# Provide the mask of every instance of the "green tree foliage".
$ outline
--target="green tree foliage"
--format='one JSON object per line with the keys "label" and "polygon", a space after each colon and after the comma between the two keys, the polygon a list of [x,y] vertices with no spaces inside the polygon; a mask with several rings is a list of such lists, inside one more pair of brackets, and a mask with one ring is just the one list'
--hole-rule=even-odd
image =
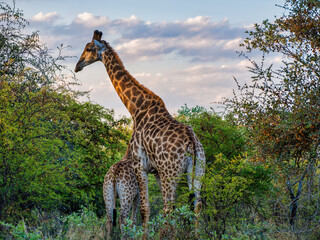
{"label": "green tree foliage", "polygon": [[99,105],[90,103],[91,102],[81,103],[76,102],[71,104],[68,110],[70,119],[72,123],[72,127],[76,135],[74,135],[71,141],[71,145],[80,151],[81,158],[78,162],[82,164],[81,172],[85,173],[85,174],[88,179],[88,183],[78,186],[87,193],[90,193],[94,200],[95,209],[100,217],[104,212],[104,203],[102,193],[102,189],[103,179],[110,166],[119,160],[124,156],[131,134],[129,126],[130,121],[126,118],[115,120],[113,111],[106,109]]}
{"label": "green tree foliage", "polygon": [[[234,235],[237,231],[231,227],[238,228],[244,221],[248,224],[256,224],[255,219],[249,220],[253,215],[257,215],[256,219],[262,219],[267,216],[262,201],[267,194],[271,194],[272,190],[271,179],[272,170],[258,163],[252,163],[247,156],[250,149],[246,146],[247,141],[246,132],[243,128],[234,124],[234,120],[231,115],[224,118],[213,111],[200,107],[189,108],[185,105],[179,112],[177,119],[189,125],[191,125],[204,147],[206,156],[208,162],[202,188],[202,196],[204,203],[200,222],[204,238],[209,239],[217,238],[220,239],[227,233]],[[188,194],[182,194],[188,192],[186,185],[180,188],[179,200],[182,205],[187,204]]]}
{"label": "green tree foliage", "polygon": [[83,204],[93,203],[96,209],[103,210],[102,193],[102,182],[107,169],[124,154],[130,133],[128,126],[129,120],[124,118],[116,121],[113,111],[107,110],[100,106],[89,102],[82,103],[77,99],[84,94],[70,89],[76,81],[71,72],[67,75],[67,69],[61,64],[68,58],[61,56],[62,46],[58,51],[57,58],[50,55],[45,45],[41,44],[36,33],[30,35],[22,33],[27,23],[19,9],[4,3],[0,3],[0,133],[0,220],[15,221],[35,208],[39,210],[69,212],[79,208]]}
{"label": "green tree foliage", "polygon": [[219,114],[215,113],[212,109],[208,110],[203,107],[197,106],[193,108],[188,108],[185,104],[178,112],[177,120],[178,120],[192,127],[203,146],[205,151],[207,163],[211,163],[214,162],[215,156],[218,154],[223,154],[226,158],[230,159],[241,154],[246,151],[246,139],[245,130],[234,124],[232,120],[227,118],[227,120],[223,119]]}
{"label": "green tree foliage", "polygon": [[[252,64],[249,69],[252,74],[252,80],[250,84],[238,85],[239,92],[235,94],[234,98],[226,101],[227,105],[232,109],[239,123],[250,129],[250,137],[252,145],[256,148],[258,158],[270,165],[276,166],[279,178],[277,182],[280,192],[286,193],[287,198],[276,201],[279,209],[287,211],[275,211],[277,216],[281,215],[283,221],[288,215],[291,229],[298,234],[308,234],[318,226],[319,204],[308,202],[315,197],[319,200],[318,182],[319,173],[318,169],[319,165],[320,121],[320,67],[319,63],[320,55],[319,35],[320,17],[319,1],[310,0],[286,0],[283,7],[285,11],[284,15],[278,18],[273,22],[266,20],[259,24],[255,24],[254,30],[249,32],[249,36],[243,43],[249,53],[258,50],[264,54],[260,65],[248,57]],[[268,60],[273,59],[274,55],[283,57],[280,65],[267,64]]]}
{"label": "green tree foliage", "polygon": [[203,180],[202,195],[205,201],[201,220],[204,234],[207,238],[217,238],[221,239],[223,235],[227,233],[234,236],[240,229],[241,224],[256,224],[264,219],[267,215],[263,201],[267,195],[272,194],[271,176],[272,171],[266,168],[262,165],[255,165],[243,156],[234,157],[230,160],[219,154],[212,165],[206,169],[206,174]]}

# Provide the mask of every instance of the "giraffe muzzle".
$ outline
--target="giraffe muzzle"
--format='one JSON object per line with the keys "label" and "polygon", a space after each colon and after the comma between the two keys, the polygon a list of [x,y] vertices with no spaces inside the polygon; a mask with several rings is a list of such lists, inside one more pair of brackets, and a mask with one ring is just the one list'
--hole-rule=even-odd
{"label": "giraffe muzzle", "polygon": [[75,72],[78,72],[82,70],[84,66],[84,60],[80,60],[77,64],[75,68]]}

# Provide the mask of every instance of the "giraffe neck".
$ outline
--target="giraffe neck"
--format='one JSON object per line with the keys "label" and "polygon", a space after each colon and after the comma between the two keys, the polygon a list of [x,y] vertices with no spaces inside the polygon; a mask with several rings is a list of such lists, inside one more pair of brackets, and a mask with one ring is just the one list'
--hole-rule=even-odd
{"label": "giraffe neck", "polygon": [[106,50],[101,53],[103,62],[110,79],[117,93],[124,104],[132,116],[134,123],[138,116],[146,112],[152,106],[157,105],[161,107],[167,111],[163,102],[161,98],[145,87],[138,82],[135,78],[131,76],[129,72],[125,69],[123,64],[116,52],[114,51],[108,43],[106,43]]}

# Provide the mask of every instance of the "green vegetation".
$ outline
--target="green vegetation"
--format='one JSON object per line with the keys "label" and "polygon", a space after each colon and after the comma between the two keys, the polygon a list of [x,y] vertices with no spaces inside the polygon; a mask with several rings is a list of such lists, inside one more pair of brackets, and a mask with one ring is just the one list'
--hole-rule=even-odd
{"label": "green vegetation", "polygon": [[[255,219],[248,221],[254,213],[257,217],[257,219],[266,217],[266,210],[262,204],[262,200],[268,194],[272,194],[272,189],[271,178],[272,170],[259,163],[251,162],[252,150],[247,148],[247,133],[245,128],[235,125],[233,119],[227,115],[225,119],[212,110],[209,111],[201,107],[189,108],[185,105],[179,112],[178,119],[183,122],[192,126],[204,147],[207,159],[207,163],[206,174],[203,180],[202,193],[204,204],[202,211],[202,216],[200,222],[204,238],[205,239],[223,238],[228,233],[236,233],[244,221],[251,224],[256,224]],[[179,203],[187,204],[187,194],[182,194],[188,192],[187,186],[182,186],[179,195]],[[232,226],[233,229],[228,229]]]}
{"label": "green vegetation", "polygon": [[[265,21],[261,24],[256,24],[253,31],[249,32],[249,36],[243,43],[249,54],[257,50],[263,54],[260,64],[252,60],[245,53],[241,53],[253,63],[250,69],[252,76],[252,83],[243,85],[238,84],[239,92],[236,92],[234,98],[225,101],[232,111],[237,122],[248,129],[250,144],[255,151],[255,158],[266,166],[272,166],[277,175],[272,176],[277,192],[276,196],[270,199],[269,205],[273,210],[272,217],[279,227],[279,231],[295,233],[296,237],[305,239],[316,238],[313,234],[319,226],[319,183],[320,113],[319,109],[320,103],[320,70],[319,61],[320,55],[319,34],[320,10],[318,1],[304,0],[295,1],[287,0],[284,6],[286,14],[273,22]],[[274,55],[283,57],[282,63],[278,66],[266,64]]]}
{"label": "green vegetation", "polygon": [[[319,223],[320,183],[319,159],[320,145],[320,70],[320,46],[319,41],[320,11],[318,2],[313,0],[285,0],[284,4],[285,14],[273,22],[267,20],[255,26],[242,45],[246,50],[240,54],[251,62],[252,80],[243,85],[237,82],[238,88],[233,97],[224,102],[227,114],[219,114],[211,109],[183,106],[175,117],[180,121],[192,126],[204,147],[207,159],[206,172],[202,186],[203,205],[199,220],[199,228],[195,229],[195,215],[189,208],[189,191],[183,178],[179,187],[175,212],[166,218],[162,214],[162,198],[155,180],[151,175],[149,181],[151,209],[151,220],[149,224],[149,239],[320,239]],[[113,111],[91,102],[80,102],[79,97],[88,94],[72,90],[77,81],[72,72],[65,68],[63,64],[69,57],[63,56],[64,47],[60,46],[54,58],[39,40],[37,33],[25,34],[26,21],[21,11],[5,3],[0,3],[0,209],[0,239],[105,239],[104,205],[102,195],[102,181],[109,167],[124,155],[131,133],[129,118],[115,119]],[[140,224],[132,228],[129,221],[122,234],[131,239],[140,239],[143,230]],[[284,57],[282,63],[267,65],[274,56]],[[260,65],[251,58],[253,52],[262,54]],[[122,239],[118,226],[113,233],[113,239]],[[169,228],[167,235],[163,236],[163,230]]]}
{"label": "green vegetation", "polygon": [[90,102],[81,102],[77,99],[85,93],[77,92],[72,90],[72,85],[77,83],[73,76],[64,74],[67,70],[61,63],[67,59],[61,55],[62,47],[55,58],[50,55],[45,46],[40,43],[37,34],[25,35],[21,32],[26,24],[21,12],[1,2],[0,69],[0,200],[0,220],[15,223],[24,218],[27,224],[32,223],[35,219],[30,219],[30,214],[35,208],[39,213],[57,211],[65,214],[77,211],[83,205],[93,204],[100,217],[103,213],[102,183],[104,175],[112,164],[120,159],[125,152],[127,143],[130,137],[129,120],[124,118],[116,120],[113,112]]}

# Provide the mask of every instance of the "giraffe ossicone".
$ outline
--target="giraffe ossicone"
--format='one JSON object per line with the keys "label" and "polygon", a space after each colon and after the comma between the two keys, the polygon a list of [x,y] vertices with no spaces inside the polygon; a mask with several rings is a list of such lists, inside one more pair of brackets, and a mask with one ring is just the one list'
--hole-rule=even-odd
{"label": "giraffe ossicone", "polygon": [[146,227],[149,220],[150,210],[148,194],[148,173],[154,171],[158,172],[161,183],[161,189],[165,212],[170,211],[175,200],[177,187],[180,178],[183,173],[187,173],[189,189],[194,191],[195,197],[195,209],[199,209],[201,202],[200,190],[201,188],[201,178],[204,174],[205,170],[205,156],[203,147],[190,126],[185,125],[175,120],[168,112],[162,99],[151,91],[139,83],[125,68],[117,53],[114,50],[107,41],[101,40],[102,32],[96,30],[91,42],[87,44],[76,66],[75,71],[81,71],[84,67],[100,60],[104,65],[111,81],[118,95],[130,113],[133,119],[133,133],[128,147],[127,158],[132,161],[132,165],[139,187],[141,202],[140,210],[143,223]]}

